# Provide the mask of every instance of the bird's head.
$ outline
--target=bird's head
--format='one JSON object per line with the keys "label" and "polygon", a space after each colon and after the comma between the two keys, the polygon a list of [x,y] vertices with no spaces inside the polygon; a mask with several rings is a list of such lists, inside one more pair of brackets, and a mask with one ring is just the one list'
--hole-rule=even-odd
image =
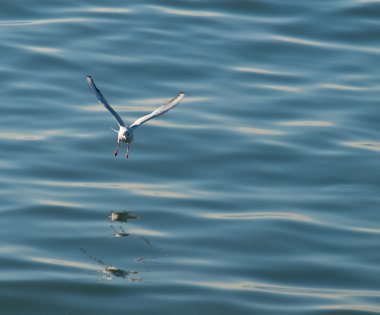
{"label": "bird's head", "polygon": [[126,130],[125,130],[123,134],[123,140],[126,141],[127,141],[128,138],[129,140],[131,133],[130,135],[130,131]]}

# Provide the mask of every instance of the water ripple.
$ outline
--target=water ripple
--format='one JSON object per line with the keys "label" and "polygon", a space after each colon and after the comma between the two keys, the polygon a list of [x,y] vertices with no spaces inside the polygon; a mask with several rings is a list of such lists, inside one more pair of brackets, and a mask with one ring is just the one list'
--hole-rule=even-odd
{"label": "water ripple", "polygon": [[373,297],[380,298],[380,291],[370,290],[351,290],[341,289],[319,288],[288,286],[269,284],[264,282],[248,281],[228,281],[220,282],[202,281],[194,282],[190,281],[185,284],[196,286],[206,287],[221,290],[236,290],[247,291],[266,292],[279,295],[293,295],[301,297],[311,297],[331,300],[340,299],[364,298]]}
{"label": "water ripple", "polygon": [[203,11],[187,10],[170,8],[161,6],[154,6],[152,7],[167,14],[192,17],[220,17],[225,15],[217,12]]}
{"label": "water ripple", "polygon": [[340,143],[344,146],[352,148],[367,150],[371,151],[380,152],[380,142],[370,141],[347,141]]}
{"label": "water ripple", "polygon": [[339,311],[350,312],[354,311],[361,312],[380,313],[380,309],[377,305],[368,303],[369,304],[352,304],[348,303],[346,304],[339,304],[319,305],[317,308],[321,310]]}
{"label": "water ripple", "polygon": [[92,7],[88,9],[90,12],[105,13],[120,13],[125,14],[123,13],[128,13],[132,12],[132,10],[128,8],[106,7]]}
{"label": "water ripple", "polygon": [[233,129],[234,131],[242,134],[255,135],[261,135],[276,136],[280,136],[286,134],[285,132],[279,130],[271,129],[258,128],[250,127],[238,127]]}
{"label": "water ripple", "polygon": [[[300,1],[262,0],[158,2],[154,1],[19,1],[3,0],[0,12],[1,50],[0,178],[1,214],[0,227],[1,309],[3,314],[94,314],[172,314],[183,308],[185,313],[208,314],[314,314],[379,313],[380,253],[379,199],[380,142],[379,105],[379,1],[352,0]],[[130,122],[169,100],[182,89],[187,93],[184,102],[172,112],[151,122],[139,130],[129,158],[113,156],[116,136],[108,128],[117,124],[90,92],[84,79],[87,74],[95,76],[108,101]]]}
{"label": "water ripple", "polygon": [[88,22],[92,20],[88,18],[57,18],[53,19],[47,19],[25,20],[19,20],[1,21],[0,24],[2,26],[23,26],[32,25],[32,26],[36,25],[57,24],[71,24],[76,23],[76,24]]}
{"label": "water ripple", "polygon": [[191,199],[193,195],[198,195],[202,192],[192,194],[180,192],[176,192],[176,185],[166,184],[151,184],[145,183],[145,184],[129,182],[74,182],[46,181],[36,180],[35,184],[43,186],[65,187],[72,188],[100,189],[117,190],[130,191],[138,195],[144,196],[157,197],[161,198],[163,197],[170,198],[183,199],[181,198]]}
{"label": "water ripple", "polygon": [[357,86],[353,86],[337,84],[324,84],[320,87],[327,89],[345,91],[355,91],[353,92],[361,91],[365,91],[369,89],[367,88]]}
{"label": "water ripple", "polygon": [[62,52],[62,50],[57,48],[46,47],[36,46],[25,46],[25,49],[30,50],[30,51],[45,54],[55,54],[61,52]]}
{"label": "water ripple", "polygon": [[232,69],[239,72],[247,73],[251,73],[265,75],[285,76],[300,76],[300,73],[294,72],[279,71],[277,70],[272,69],[268,69],[253,67],[249,67],[245,66],[247,67],[233,67]]}
{"label": "water ripple", "polygon": [[316,222],[314,219],[308,216],[300,214],[288,212],[253,212],[249,213],[245,212],[243,213],[208,213],[204,214],[204,217],[212,219],[231,220],[287,220],[305,222],[309,223],[312,222]]}
{"label": "water ripple", "polygon": [[68,138],[88,138],[93,136],[88,130],[88,132],[84,131],[75,131],[68,129],[54,129],[50,130],[34,131],[32,132],[28,130],[27,132],[12,131],[0,132],[0,140],[15,141],[42,141],[47,140],[58,139],[63,137]]}
{"label": "water ripple", "polygon": [[36,257],[32,256],[26,258],[29,259],[29,260],[40,263],[59,266],[66,267],[76,268],[96,271],[99,270],[99,266],[92,264],[80,262],[54,258],[40,257]]}
{"label": "water ripple", "polygon": [[257,87],[278,91],[289,93],[299,93],[303,92],[303,89],[298,87],[289,86],[279,85],[269,84],[271,85],[257,85]]}
{"label": "water ripple", "polygon": [[312,40],[299,38],[295,37],[285,36],[272,36],[273,40],[288,43],[305,46],[310,47],[314,47],[330,49],[335,49],[366,53],[373,54],[380,54],[380,50],[379,48],[360,46],[353,46],[345,44],[339,44],[321,41]]}
{"label": "water ripple", "polygon": [[286,122],[281,122],[277,124],[285,126],[304,127],[309,127],[307,126],[314,127],[327,127],[335,125],[331,122],[327,121],[284,121]]}

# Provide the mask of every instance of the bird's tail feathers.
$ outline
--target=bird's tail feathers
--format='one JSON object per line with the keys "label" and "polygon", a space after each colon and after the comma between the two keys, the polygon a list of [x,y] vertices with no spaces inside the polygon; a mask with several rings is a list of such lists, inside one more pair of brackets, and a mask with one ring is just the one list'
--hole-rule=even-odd
{"label": "bird's tail feathers", "polygon": [[110,129],[117,133],[118,133],[118,131],[111,127],[110,128]]}

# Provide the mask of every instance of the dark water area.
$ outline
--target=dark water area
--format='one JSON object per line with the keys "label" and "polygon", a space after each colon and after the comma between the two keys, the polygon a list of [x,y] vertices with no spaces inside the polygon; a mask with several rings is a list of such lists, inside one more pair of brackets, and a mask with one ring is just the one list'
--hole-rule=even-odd
{"label": "dark water area", "polygon": [[[376,314],[380,313],[380,122],[380,1],[360,0],[302,1],[298,0],[176,1],[15,1],[3,0],[0,5],[0,96],[0,314],[9,314]],[[184,90],[187,96],[179,106],[164,115],[150,121],[136,131],[128,161],[124,155],[125,146],[121,147],[120,156],[114,158],[116,120],[95,100],[84,79],[90,73],[107,99],[128,123],[150,112]]]}

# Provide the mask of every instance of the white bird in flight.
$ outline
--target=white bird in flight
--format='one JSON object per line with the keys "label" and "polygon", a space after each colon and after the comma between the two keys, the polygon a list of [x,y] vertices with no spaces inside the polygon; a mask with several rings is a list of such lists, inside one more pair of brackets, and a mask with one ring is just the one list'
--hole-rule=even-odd
{"label": "white bird in flight", "polygon": [[136,128],[149,120],[162,114],[168,111],[173,108],[179,103],[181,102],[185,95],[185,93],[181,92],[173,99],[167,103],[159,107],[151,113],[142,117],[138,118],[132,125],[128,126],[119,115],[109,104],[102,94],[96,86],[91,76],[88,75],[86,78],[89,86],[91,90],[97,98],[100,103],[115,117],[118,123],[119,127],[119,131],[112,128],[110,128],[118,134],[117,145],[113,155],[117,156],[118,152],[121,142],[127,143],[126,158],[128,158],[130,145],[133,139],[134,131]]}

